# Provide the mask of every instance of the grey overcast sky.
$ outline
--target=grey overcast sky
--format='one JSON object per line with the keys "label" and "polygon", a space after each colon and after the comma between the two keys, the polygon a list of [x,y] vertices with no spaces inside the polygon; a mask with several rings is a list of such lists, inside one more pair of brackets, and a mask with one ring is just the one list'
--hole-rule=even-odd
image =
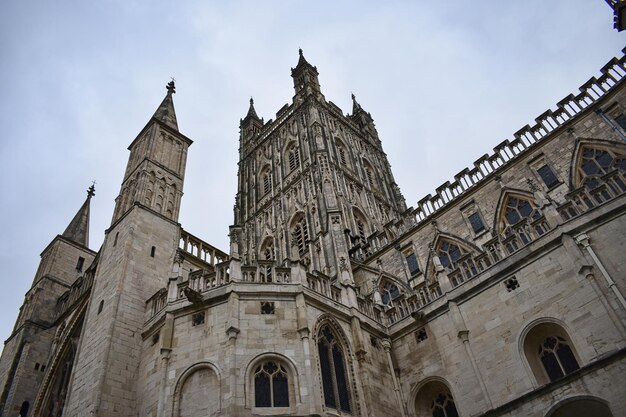
{"label": "grey overcast sky", "polygon": [[372,114],[395,175],[410,206],[519,129],[583,84],[626,45],[626,36],[612,29],[612,12],[603,0],[447,1],[176,1],[112,0],[90,1],[6,0],[0,15],[0,79],[4,82],[0,99],[0,211],[1,311],[0,336],[4,341],[10,333],[25,293],[30,286],[39,261],[39,254],[54,237],[62,232],[84,200],[87,188],[95,178],[97,191],[91,207],[91,249],[98,250],[110,220],[128,156],[127,148],[162,100],[169,77],[176,77],[177,93],[174,97],[180,130],[196,142],[190,147],[180,221],[187,230],[226,251],[235,193],[239,119],[246,114],[249,97],[253,95],[257,112],[268,121],[293,95],[290,67],[296,66],[300,46],[309,62],[318,67],[323,94],[346,112],[351,111],[350,93],[354,91],[360,104]]}

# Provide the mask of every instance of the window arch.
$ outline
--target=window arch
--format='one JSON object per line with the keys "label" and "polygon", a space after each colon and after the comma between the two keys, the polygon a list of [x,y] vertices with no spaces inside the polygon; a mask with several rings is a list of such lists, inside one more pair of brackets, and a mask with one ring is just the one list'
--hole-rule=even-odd
{"label": "window arch", "polygon": [[267,237],[261,246],[260,256],[261,254],[262,259],[269,260],[275,260],[276,256],[274,241],[272,237]]}
{"label": "window arch", "polygon": [[267,361],[258,365],[254,371],[255,407],[289,407],[289,379],[287,371],[280,362],[271,361]]}
{"label": "window arch", "polygon": [[341,141],[337,139],[336,142],[337,151],[338,157],[338,162],[343,166],[349,167],[347,166],[349,166],[346,147],[345,146]]}
{"label": "window arch", "polygon": [[218,369],[212,364],[208,362],[202,362],[193,365],[183,372],[176,385],[174,394],[173,415],[176,417],[191,417],[199,415],[208,416],[214,416],[219,415],[221,410],[220,377]]}
{"label": "window arch", "polygon": [[356,233],[363,243],[367,241],[367,222],[364,215],[355,207],[353,210],[354,220],[355,218]]}
{"label": "window arch", "polygon": [[[587,145],[581,147],[578,152],[576,167],[575,184],[576,188],[584,185],[587,189],[592,190],[606,182],[602,177],[612,172],[616,171],[622,175],[626,174],[626,153],[613,148],[592,146]],[[615,184],[622,190],[613,190],[617,192],[626,191],[626,185],[623,179],[618,176],[614,178]]]}
{"label": "window arch", "polygon": [[365,176],[365,181],[370,187],[371,188],[375,188],[376,186],[376,181],[374,175],[375,171],[371,164],[365,159],[363,159],[363,165]]}
{"label": "window arch", "polygon": [[324,400],[324,406],[336,409],[340,411],[351,412],[351,402],[348,381],[348,369],[346,365],[344,348],[340,342],[339,338],[331,327],[329,323],[324,323],[319,330],[317,343]]}
{"label": "window arch", "polygon": [[614,417],[606,401],[592,396],[578,396],[576,397],[568,398],[560,402],[551,408],[545,417],[565,417],[582,415],[583,416],[606,417]]}
{"label": "window arch", "polygon": [[539,219],[542,215],[541,211],[537,208],[535,203],[531,198],[518,194],[511,194],[506,195],[501,204],[499,210],[499,221],[500,225],[499,229],[505,236],[509,236],[513,234],[512,228],[523,220],[527,219],[531,221]]}
{"label": "window arch", "polygon": [[260,195],[263,196],[269,194],[272,190],[272,184],[271,171],[269,166],[262,169],[260,177]]}
{"label": "window arch", "polygon": [[530,329],[524,337],[523,346],[524,354],[536,379],[539,384],[545,384],[559,379],[566,375],[571,373],[580,368],[580,362],[574,346],[570,338],[564,328],[554,322],[541,322]]}
{"label": "window arch", "polygon": [[299,401],[297,371],[291,360],[281,354],[273,353],[264,353],[251,360],[245,370],[246,386],[246,405],[261,414],[267,414],[269,408],[279,408],[279,410],[272,410],[272,412],[288,413],[295,410],[296,405]]}
{"label": "window arch", "polygon": [[287,170],[288,172],[292,172],[298,168],[300,164],[300,157],[299,150],[295,142],[289,145],[286,152]]}
{"label": "window arch", "polygon": [[400,297],[401,293],[397,285],[389,281],[385,280],[381,282],[379,288],[383,304],[388,305],[394,300],[399,297]]}
{"label": "window arch", "polygon": [[305,254],[307,249],[309,238],[309,234],[305,216],[304,217],[304,213],[300,212],[293,219],[290,227],[293,241],[292,245],[296,245],[298,247],[298,251],[301,256]]}
{"label": "window arch", "polygon": [[451,392],[447,385],[439,379],[435,379],[428,382],[422,385],[417,392],[415,400],[415,409],[417,417],[460,417]]}

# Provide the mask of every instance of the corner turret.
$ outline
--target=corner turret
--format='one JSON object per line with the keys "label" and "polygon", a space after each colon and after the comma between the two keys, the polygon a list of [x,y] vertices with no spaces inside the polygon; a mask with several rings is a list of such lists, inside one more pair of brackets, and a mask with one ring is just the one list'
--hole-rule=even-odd
{"label": "corner turret", "polygon": [[321,95],[321,93],[318,76],[319,74],[316,67],[311,65],[304,57],[302,49],[299,49],[299,60],[296,67],[291,69],[291,75],[293,79],[296,96],[302,98],[312,95]]}
{"label": "corner turret", "polygon": [[264,124],[264,120],[261,118],[259,118],[254,107],[254,102],[253,98],[250,98],[250,103],[249,108],[247,114],[244,118],[240,120],[240,139],[245,140],[249,139],[259,133]]}

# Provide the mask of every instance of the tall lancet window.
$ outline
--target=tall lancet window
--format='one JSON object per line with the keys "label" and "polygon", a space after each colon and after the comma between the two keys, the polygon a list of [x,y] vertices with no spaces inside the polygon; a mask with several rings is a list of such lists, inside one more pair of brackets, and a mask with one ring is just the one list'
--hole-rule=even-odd
{"label": "tall lancet window", "polygon": [[309,239],[309,235],[305,217],[303,213],[300,213],[294,220],[292,223],[292,237],[294,240],[294,244],[297,245],[299,254],[303,256],[306,252],[307,247],[307,243]]}
{"label": "tall lancet window", "polygon": [[324,325],[320,330],[318,338],[318,349],[325,406],[331,408],[347,412],[351,412],[350,398],[348,386],[347,372],[344,352],[336,336],[329,325]]}

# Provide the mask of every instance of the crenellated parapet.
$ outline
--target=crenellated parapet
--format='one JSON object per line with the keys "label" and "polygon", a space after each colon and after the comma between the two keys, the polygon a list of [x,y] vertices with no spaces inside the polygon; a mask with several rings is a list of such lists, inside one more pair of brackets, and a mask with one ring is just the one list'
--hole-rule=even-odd
{"label": "crenellated parapet", "polygon": [[493,148],[493,153],[483,155],[474,162],[473,167],[466,168],[455,175],[453,182],[447,181],[435,189],[435,195],[428,194],[417,202],[417,206],[413,212],[418,222],[426,221],[441,209],[450,203],[459,199],[487,178],[496,175],[512,161],[527,153],[561,127],[579,115],[610,92],[620,83],[626,75],[626,54],[619,58],[613,58],[602,68],[600,77],[592,77],[579,88],[580,93],[576,95],[571,94],[558,102],[556,110],[548,110],[537,117],[533,126],[527,125],[513,134],[514,140],[507,139]]}

